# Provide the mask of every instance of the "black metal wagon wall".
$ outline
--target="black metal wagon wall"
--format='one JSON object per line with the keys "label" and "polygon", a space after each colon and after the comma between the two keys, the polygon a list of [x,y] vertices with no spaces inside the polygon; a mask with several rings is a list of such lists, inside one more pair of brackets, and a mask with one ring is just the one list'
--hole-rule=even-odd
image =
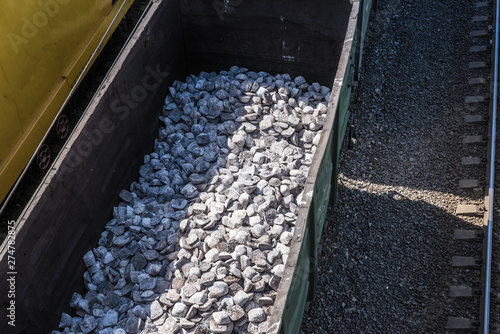
{"label": "black metal wagon wall", "polygon": [[[224,70],[236,64],[253,70],[304,76],[310,82],[316,81],[333,88],[329,108],[331,124],[325,128],[320,157],[308,178],[308,191],[313,191],[302,206],[302,224],[295,239],[295,258],[289,259],[289,267],[303,258],[314,257],[328,200],[330,187],[315,189],[316,180],[336,180],[336,166],[347,119],[354,63],[356,30],[362,27],[356,18],[361,7],[369,13],[371,6],[352,5],[348,0],[325,1],[281,0],[263,1],[251,0],[233,1],[230,7],[221,7],[222,1],[185,1],[161,0],[153,4],[131,41],[124,50],[50,172],[17,223],[16,236],[17,275],[16,282],[16,332],[48,332],[56,327],[61,312],[67,310],[72,292],[83,290],[83,254],[96,245],[104,225],[112,216],[112,207],[118,203],[118,193],[135,179],[144,154],[151,150],[159,127],[158,117],[167,88],[175,78],[182,80],[190,73]],[[296,313],[301,318],[305,301],[314,287],[314,273],[299,275],[292,270],[283,289],[308,287],[296,310],[285,309],[286,297],[277,305],[287,324],[282,330],[288,332],[299,331],[291,320]],[[5,295],[7,288],[7,260],[5,243],[0,250],[0,287]],[[12,328],[5,323],[7,302],[2,297],[0,333],[8,333]],[[311,249],[299,257],[303,238],[308,235],[311,241],[302,246]],[[302,262],[297,264],[301,268],[316,268]]]}

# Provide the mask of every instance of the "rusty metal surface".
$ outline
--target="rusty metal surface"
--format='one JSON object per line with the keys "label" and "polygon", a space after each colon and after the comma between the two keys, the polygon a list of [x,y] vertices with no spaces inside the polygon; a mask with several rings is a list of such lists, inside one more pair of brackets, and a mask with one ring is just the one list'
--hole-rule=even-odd
{"label": "rusty metal surface", "polygon": [[198,73],[202,71],[216,71],[225,70],[234,65],[243,66],[255,71],[266,71],[272,73],[288,73],[293,76],[302,75],[310,82],[317,81],[331,88],[342,51],[351,5],[347,0],[324,1],[282,0],[265,1],[251,0],[230,2],[227,9],[216,7],[213,1],[193,0],[180,2],[186,52],[189,73]]}

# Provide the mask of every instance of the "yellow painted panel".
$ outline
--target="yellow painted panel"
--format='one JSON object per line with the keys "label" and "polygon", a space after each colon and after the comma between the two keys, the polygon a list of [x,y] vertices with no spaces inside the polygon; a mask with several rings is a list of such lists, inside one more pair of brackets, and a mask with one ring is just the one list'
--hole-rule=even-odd
{"label": "yellow painted panel", "polygon": [[[1,126],[1,143],[0,148],[11,148],[15,146],[22,136],[23,132],[17,113],[11,112],[6,112],[0,111],[0,125],[7,124],[10,126]],[[0,104],[9,110],[16,110],[16,107],[12,99],[7,99],[5,95],[2,90],[2,94],[0,97]],[[0,157],[0,165],[1,167],[4,163],[8,154],[7,153]],[[1,74],[2,70],[0,66],[0,80],[4,80]]]}
{"label": "yellow painted panel", "polygon": [[[69,66],[64,74],[71,88],[72,87],[83,70],[87,61],[88,61],[99,44],[100,39],[94,38],[80,51],[81,56],[76,58],[74,62]],[[115,30],[124,14],[130,7],[134,0],[121,0],[116,2],[112,9],[106,12],[95,31],[93,32],[93,36],[103,36],[123,3],[125,4],[120,15],[113,25],[111,32]],[[111,34],[110,32],[104,42],[107,42]]]}
{"label": "yellow painted panel", "polygon": [[114,30],[134,0],[120,0],[111,7],[111,0],[96,0],[92,1],[78,0],[40,0],[27,5],[17,0],[1,0],[0,6],[0,112],[0,202],[4,198],[20,174],[48,130],[65,100],[70,93],[70,84],[74,82],[93,53],[121,5],[126,3],[110,33]]}
{"label": "yellow painted panel", "polygon": [[74,1],[67,5],[61,6],[58,14],[53,17],[53,22],[56,27],[65,27],[59,30],[54,41],[57,47],[59,58],[65,60],[63,64],[62,76],[66,75],[69,68],[75,59],[77,59],[85,50],[94,37],[98,26],[111,8],[111,0],[97,0],[95,1]]}
{"label": "yellow painted panel", "polygon": [[[51,32],[48,15],[38,6],[20,6],[18,1],[12,0],[4,0],[1,6],[7,5],[7,10],[0,10],[0,28],[3,33],[0,42],[0,59],[5,77],[5,81],[0,82],[0,88],[6,99],[12,102],[1,106],[2,112],[9,113],[16,113],[23,131],[27,131],[34,119],[39,116],[41,110],[47,99],[61,80],[60,74],[62,70],[56,51],[55,45],[51,42]],[[4,160],[10,148],[1,145],[0,158]],[[0,140],[3,144],[5,135],[3,131]]]}
{"label": "yellow painted panel", "polygon": [[44,45],[37,41],[32,41],[33,45],[37,50],[36,56],[32,56],[31,60],[26,60],[29,65],[19,74],[19,80],[16,85],[11,86],[11,93],[16,102],[18,109],[18,115],[24,131],[28,131],[34,119],[40,117],[43,110],[42,108],[46,103],[47,98],[55,92],[55,88],[61,82],[60,69],[60,65],[56,58],[52,56],[57,52],[55,46],[50,44]]}
{"label": "yellow painted panel", "polygon": [[[33,154],[35,150],[43,138],[45,132],[42,130],[49,128],[53,119],[49,117],[38,117],[33,122],[29,130],[25,132],[21,138],[13,148],[0,169],[0,199],[3,199],[17,179]],[[53,106],[62,105],[65,98],[65,94],[56,94],[46,105]],[[61,81],[60,87],[57,87],[57,91],[69,93],[69,90],[65,87],[66,85]]]}

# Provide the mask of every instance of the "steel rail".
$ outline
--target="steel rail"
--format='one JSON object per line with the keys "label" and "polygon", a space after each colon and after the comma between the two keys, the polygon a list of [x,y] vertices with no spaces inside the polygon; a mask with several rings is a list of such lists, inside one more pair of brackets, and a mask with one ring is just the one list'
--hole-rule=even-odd
{"label": "steel rail", "polygon": [[[113,25],[120,14],[127,1],[124,1],[101,39],[98,45],[94,50],[92,54],[78,78],[75,84],[68,95],[45,135],[40,142],[37,148],[14,185],[5,199],[1,208],[0,209],[0,215],[1,215],[9,202],[12,196],[18,187],[29,167],[35,158],[41,146],[48,136],[51,130],[72,96],[82,80],[91,64],[95,59],[98,52],[99,52]],[[154,0],[151,0],[148,4],[137,23],[127,40],[125,46],[142,20],[145,14],[151,6]],[[118,58],[123,50],[123,47],[122,50],[116,58]],[[50,164],[52,165],[55,160]]]}
{"label": "steel rail", "polygon": [[500,0],[495,0],[495,23],[494,52],[493,94],[491,125],[491,146],[489,170],[488,211],[487,242],[487,246],[485,280],[484,305],[483,328],[483,334],[489,334],[490,316],[490,307],[492,255],[492,246],[494,201],[494,181],[495,171],[496,129],[497,107],[498,73],[499,36],[499,26]]}

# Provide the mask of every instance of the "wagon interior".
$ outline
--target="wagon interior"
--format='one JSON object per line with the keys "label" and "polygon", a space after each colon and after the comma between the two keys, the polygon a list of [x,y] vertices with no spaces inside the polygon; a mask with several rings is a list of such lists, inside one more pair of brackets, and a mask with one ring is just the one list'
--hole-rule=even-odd
{"label": "wagon interior", "polygon": [[[216,1],[165,1],[154,4],[118,60],[85,114],[78,128],[59,157],[54,170],[47,176],[21,218],[16,244],[18,255],[18,308],[25,311],[18,314],[18,324],[25,332],[48,331],[56,328],[61,312],[69,312],[69,301],[74,291],[84,292],[82,275],[86,269],[81,259],[84,253],[95,247],[104,226],[112,216],[112,208],[119,203],[118,193],[136,180],[144,154],[149,153],[158,134],[159,123],[158,119],[167,90],[174,79],[183,81],[188,74],[226,70],[235,65],[257,72],[264,71],[273,74],[288,73],[293,77],[300,75],[309,81],[332,87],[341,55],[352,5],[348,0],[322,1],[285,0],[263,1],[250,0]],[[148,92],[147,98],[139,104],[129,104],[126,117],[112,111],[113,104],[123,100],[123,95],[131,95],[147,74],[154,78],[162,75],[161,85]],[[86,154],[78,154],[79,145],[91,131],[102,131],[111,124],[114,130],[107,135]],[[111,122],[103,125],[103,118]]]}

